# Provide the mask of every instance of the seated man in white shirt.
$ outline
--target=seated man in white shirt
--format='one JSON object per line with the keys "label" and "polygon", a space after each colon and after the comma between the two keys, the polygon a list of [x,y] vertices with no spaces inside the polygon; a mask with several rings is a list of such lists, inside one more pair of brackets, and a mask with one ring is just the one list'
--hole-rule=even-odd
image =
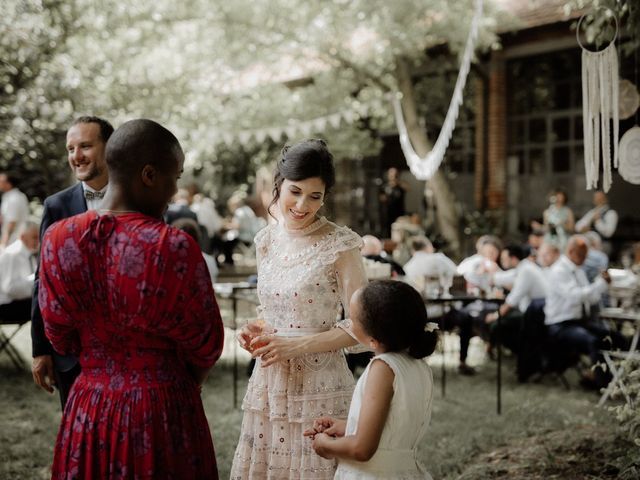
{"label": "seated man in white shirt", "polygon": [[21,228],[27,220],[29,215],[29,205],[27,197],[18,187],[18,180],[16,176],[8,172],[2,172],[0,175],[0,190],[2,193],[2,201],[0,207],[0,212],[2,223],[0,237],[0,250],[6,247],[15,241],[18,237]]}
{"label": "seated man in white shirt", "polygon": [[550,267],[560,258],[561,254],[559,247],[554,243],[546,241],[542,243],[537,252],[536,259],[537,264],[542,268],[546,276],[548,272]]}
{"label": "seated man in white shirt", "polygon": [[[521,339],[520,335],[524,314],[532,302],[543,302],[547,294],[547,282],[542,269],[528,258],[528,252],[521,245],[513,244],[507,246],[502,253],[502,264],[504,268],[514,270],[515,275],[511,290],[498,312],[487,315],[486,322],[491,324],[492,339],[496,335],[500,335],[501,343],[516,353]],[[500,332],[498,332],[496,321],[501,315]]]}
{"label": "seated man in white shirt", "polygon": [[[566,249],[566,254],[562,256],[550,267],[547,279],[549,283],[545,311],[545,317],[549,338],[557,343],[559,350],[574,350],[589,357],[593,365],[603,359],[599,351],[603,348],[604,339],[611,335],[610,331],[590,318],[591,305],[597,304],[602,294],[606,291],[611,280],[606,270],[590,284],[581,266],[587,257],[588,247],[586,239],[580,235],[573,235],[569,240]],[[606,386],[609,377],[599,368],[585,373],[583,385],[597,388]]]}
{"label": "seated man in white shirt", "polygon": [[471,288],[478,288],[486,292],[490,292],[493,275],[501,270],[497,262],[502,248],[502,244],[499,238],[492,235],[483,235],[476,241],[476,249],[477,253],[464,259],[457,267],[457,273],[463,276]]}
{"label": "seated man in white shirt", "polygon": [[[423,291],[430,276],[434,282],[442,275],[453,277],[456,273],[456,264],[443,254],[435,252],[432,243],[425,236],[415,236],[410,239],[410,246],[412,253],[411,259],[405,264],[404,269],[408,281],[414,285],[419,291]],[[442,307],[434,305],[427,305],[427,310],[430,318],[442,316],[442,328],[448,332],[458,327],[460,341],[459,372],[464,375],[473,375],[476,371],[465,363],[466,361],[470,340],[473,335],[473,318],[464,310],[451,309],[443,315]]]}
{"label": "seated man in white shirt", "polygon": [[424,277],[438,277],[441,275],[448,275],[452,277],[456,274],[456,266],[454,262],[443,254],[435,251],[433,246],[429,239],[423,236],[415,236],[410,239],[410,247],[412,251],[412,258],[403,266],[406,277],[417,287],[424,281]]}
{"label": "seated man in white shirt", "polygon": [[20,322],[31,319],[31,298],[34,281],[34,274],[37,264],[37,253],[39,246],[39,225],[28,221],[20,227],[18,239],[7,247],[0,255],[0,318],[5,321],[13,321]]}

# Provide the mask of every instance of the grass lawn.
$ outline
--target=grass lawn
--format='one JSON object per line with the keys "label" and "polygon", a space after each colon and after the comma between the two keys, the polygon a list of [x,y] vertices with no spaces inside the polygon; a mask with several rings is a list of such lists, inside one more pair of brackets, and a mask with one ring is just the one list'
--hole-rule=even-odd
{"label": "grass lawn", "polygon": [[[495,392],[495,363],[483,363],[475,377],[460,377],[453,368],[448,370],[446,399],[442,397],[439,387],[440,369],[438,358],[434,358],[435,398],[430,432],[421,445],[420,457],[435,479],[544,478],[574,479],[585,478],[640,478],[640,451],[625,440],[618,431],[615,419],[605,410],[596,407],[598,396],[575,387],[568,391],[552,378],[543,379],[543,383],[520,385],[514,380],[512,360],[507,358],[504,370],[503,415],[496,415]],[[47,479],[60,415],[57,397],[49,396],[35,387],[28,372],[17,372],[2,355],[0,362],[0,479]],[[214,438],[221,478],[228,478],[231,461],[239,433],[242,412],[232,406],[232,364],[228,358],[218,364],[203,389],[203,399]],[[243,358],[240,367],[239,398],[243,395],[246,384]],[[577,385],[576,379],[569,376],[570,384]]]}

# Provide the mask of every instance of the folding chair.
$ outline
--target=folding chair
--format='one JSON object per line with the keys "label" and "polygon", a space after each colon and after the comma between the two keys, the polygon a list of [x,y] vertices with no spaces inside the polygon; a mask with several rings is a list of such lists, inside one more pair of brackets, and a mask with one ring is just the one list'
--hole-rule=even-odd
{"label": "folding chair", "polygon": [[14,325],[17,327],[7,336],[1,327],[0,329],[0,354],[5,351],[8,357],[10,358],[15,367],[19,370],[23,369],[25,365],[23,358],[11,342],[12,340],[24,326],[28,323],[30,319],[24,319],[18,322],[11,320],[7,320],[0,318],[0,326],[10,325]]}

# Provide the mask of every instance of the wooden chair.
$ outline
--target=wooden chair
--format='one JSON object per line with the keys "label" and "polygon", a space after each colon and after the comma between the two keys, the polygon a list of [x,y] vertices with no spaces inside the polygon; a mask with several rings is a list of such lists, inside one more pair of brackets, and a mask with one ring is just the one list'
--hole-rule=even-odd
{"label": "wooden chair", "polygon": [[0,325],[3,326],[9,325],[15,327],[12,332],[7,336],[2,328],[0,328],[0,354],[4,351],[18,370],[25,368],[25,363],[23,358],[13,344],[11,343],[13,339],[19,332],[30,320],[29,318],[19,320],[0,318]]}

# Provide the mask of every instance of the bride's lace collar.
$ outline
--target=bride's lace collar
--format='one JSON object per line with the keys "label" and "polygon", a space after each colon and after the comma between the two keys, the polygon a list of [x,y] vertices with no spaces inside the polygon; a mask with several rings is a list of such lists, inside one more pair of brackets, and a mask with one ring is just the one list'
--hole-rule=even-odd
{"label": "bride's lace collar", "polygon": [[324,216],[318,218],[309,225],[301,229],[291,229],[287,228],[283,221],[280,228],[288,235],[298,237],[307,235],[316,231],[329,222]]}

